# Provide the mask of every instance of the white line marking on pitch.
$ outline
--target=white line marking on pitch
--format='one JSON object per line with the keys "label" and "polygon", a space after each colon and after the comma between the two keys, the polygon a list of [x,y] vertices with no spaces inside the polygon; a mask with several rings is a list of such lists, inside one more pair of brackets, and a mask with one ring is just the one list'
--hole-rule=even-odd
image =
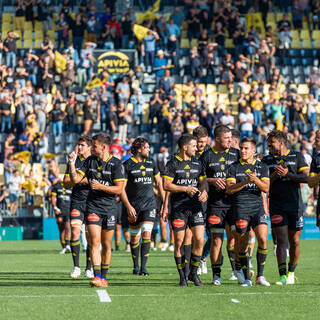
{"label": "white line marking on pitch", "polygon": [[112,302],[110,297],[106,290],[96,290],[97,293],[99,297],[100,302],[110,302],[108,303]]}
{"label": "white line marking on pitch", "polygon": [[[96,290],[99,291],[105,291],[110,300],[107,302],[111,302],[111,297],[168,297],[191,296],[228,296],[233,295],[231,296],[238,295],[282,295],[286,294],[290,295],[294,293],[294,295],[319,295],[320,292],[310,292],[312,291],[304,292],[292,292],[294,291],[286,292],[241,292],[219,293],[196,293],[198,292],[187,294],[129,294],[109,294],[104,290]],[[60,295],[0,295],[0,299],[3,298],[7,299],[10,298],[51,298],[72,297],[95,297],[97,296],[92,294],[85,295],[77,294],[79,295],[65,294]]]}

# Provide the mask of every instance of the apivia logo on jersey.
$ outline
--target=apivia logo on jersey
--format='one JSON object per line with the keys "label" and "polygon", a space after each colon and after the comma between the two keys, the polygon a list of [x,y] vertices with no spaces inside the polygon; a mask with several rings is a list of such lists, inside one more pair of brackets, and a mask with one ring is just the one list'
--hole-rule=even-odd
{"label": "apivia logo on jersey", "polygon": [[109,51],[97,50],[93,53],[96,60],[96,70],[99,74],[105,70],[112,74],[113,73],[121,74],[126,73],[130,70],[134,68],[134,50]]}

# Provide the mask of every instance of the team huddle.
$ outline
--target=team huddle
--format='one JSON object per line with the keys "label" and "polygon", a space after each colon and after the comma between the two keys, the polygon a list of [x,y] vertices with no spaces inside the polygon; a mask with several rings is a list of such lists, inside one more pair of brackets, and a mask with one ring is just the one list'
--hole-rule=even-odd
{"label": "team huddle", "polygon": [[[270,132],[267,138],[269,154],[258,159],[256,155],[256,141],[251,138],[240,139],[239,133],[220,124],[214,131],[215,147],[207,146],[208,131],[200,125],[192,134],[183,134],[178,141],[178,152],[169,158],[164,171],[160,173],[154,161],[150,156],[150,147],[147,138],[137,137],[131,147],[131,157],[123,163],[109,153],[111,141],[109,136],[102,133],[91,137],[80,137],[74,152],[69,155],[68,164],[63,183],[55,184],[52,191],[54,209],[64,249],[72,252],[74,268],[70,276],[77,279],[81,274],[79,263],[81,226],[85,224],[88,245],[87,254],[86,277],[91,278],[90,285],[96,287],[108,287],[107,276],[111,260],[112,240],[118,219],[118,207],[120,199],[125,210],[130,232],[130,245],[133,264],[133,274],[148,276],[147,264],[150,248],[152,231],[158,213],[165,222],[168,218],[174,237],[174,257],[180,279],[179,286],[187,286],[190,281],[196,286],[204,286],[199,277],[200,265],[205,262],[204,241],[206,231],[212,267],[213,279],[212,284],[218,286],[222,284],[221,269],[223,261],[222,246],[225,230],[227,237],[227,250],[232,270],[231,280],[236,280],[244,287],[252,286],[253,275],[250,269],[251,242],[255,235],[258,245],[256,256],[257,264],[256,285],[271,286],[263,274],[267,256],[267,216],[270,216],[274,240],[277,244],[276,251],[279,275],[276,285],[295,284],[294,274],[300,254],[300,238],[303,225],[303,206],[300,189],[300,183],[308,183],[310,187],[318,186],[320,179],[320,153],[312,161],[310,172],[302,154],[288,149],[287,134],[276,130]],[[320,151],[320,131],[316,131],[316,149]],[[289,250],[288,271],[286,262],[288,246]]]}

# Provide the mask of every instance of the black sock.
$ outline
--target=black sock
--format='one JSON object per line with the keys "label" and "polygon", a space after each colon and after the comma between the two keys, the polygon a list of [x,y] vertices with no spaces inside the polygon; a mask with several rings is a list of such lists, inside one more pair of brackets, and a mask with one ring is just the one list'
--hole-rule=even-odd
{"label": "black sock", "polygon": [[215,274],[216,275],[218,275],[216,276],[221,277],[221,264],[212,264],[212,268],[213,278]]}
{"label": "black sock", "polygon": [[241,266],[242,269],[244,274],[245,278],[246,279],[250,280],[249,267],[249,257],[248,252],[242,252],[244,253],[239,253],[239,258]]}
{"label": "black sock", "polygon": [[65,238],[65,244],[66,246],[70,246],[70,238]]}
{"label": "black sock", "polygon": [[294,265],[290,263],[288,265],[288,271],[290,272],[294,272],[296,268],[297,265]]}
{"label": "black sock", "polygon": [[151,240],[142,240],[141,251],[141,270],[145,270],[146,268],[147,258],[148,260],[150,250]]}
{"label": "black sock", "polygon": [[258,277],[263,276],[263,273],[266,260],[267,256],[267,249],[263,249],[258,247],[257,254],[256,253],[257,265],[257,275]]}
{"label": "black sock", "polygon": [[235,264],[235,269],[236,271],[240,271],[241,269],[241,265],[240,261],[236,261]]}
{"label": "black sock", "polygon": [[66,244],[65,240],[62,240],[60,241],[62,248],[65,248]]}
{"label": "black sock", "polygon": [[183,271],[182,257],[174,257],[175,259],[176,264],[178,272],[180,277],[180,281],[184,281],[185,277],[184,270]]}
{"label": "black sock", "polygon": [[139,268],[139,252],[140,242],[139,242],[136,244],[130,243],[132,259],[133,260],[134,268]]}
{"label": "black sock", "polygon": [[101,278],[101,265],[96,265],[94,266],[93,267],[94,273],[94,277],[98,277]]}
{"label": "black sock", "polygon": [[278,264],[278,267],[279,275],[282,276],[287,274],[286,265],[286,263],[280,263],[282,264]]}
{"label": "black sock", "polygon": [[101,264],[101,278],[106,279],[106,275],[107,275],[109,269],[109,265],[107,264]]}
{"label": "black sock", "polygon": [[184,266],[186,278],[189,275],[190,271],[190,261],[192,253],[192,245],[190,244],[185,244],[184,247]]}
{"label": "black sock", "polygon": [[193,276],[196,275],[197,275],[197,270],[200,264],[201,256],[199,256],[192,254],[191,256],[191,260],[190,264],[191,266],[190,271]]}
{"label": "black sock", "polygon": [[115,247],[115,251],[119,251],[119,245],[116,244]]}
{"label": "black sock", "polygon": [[86,252],[86,270],[90,270],[92,267],[91,252],[91,248],[88,244]]}
{"label": "black sock", "polygon": [[80,241],[78,240],[74,241],[71,241],[71,250],[73,259],[74,267],[80,267],[79,262],[80,246]]}
{"label": "black sock", "polygon": [[247,250],[249,257],[252,257],[252,251],[251,253],[252,249],[250,245],[249,244],[248,251]]}
{"label": "black sock", "polygon": [[227,251],[229,259],[231,265],[232,271],[235,271],[235,256],[234,245],[233,247],[227,248]]}

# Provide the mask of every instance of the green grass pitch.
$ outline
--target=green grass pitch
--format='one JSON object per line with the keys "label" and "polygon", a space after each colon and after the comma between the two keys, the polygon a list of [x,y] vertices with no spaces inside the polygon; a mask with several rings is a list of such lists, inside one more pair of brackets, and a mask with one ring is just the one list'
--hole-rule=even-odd
{"label": "green grass pitch", "polygon": [[[268,288],[254,286],[250,288],[242,288],[235,283],[227,280],[231,271],[226,252],[224,251],[225,260],[222,273],[223,285],[219,287],[211,286],[212,276],[210,267],[208,274],[200,276],[205,285],[204,287],[194,287],[192,283],[188,288],[180,288],[172,252],[151,252],[148,265],[149,277],[132,276],[131,257],[124,250],[114,253],[108,279],[110,286],[107,290],[112,303],[101,303],[95,289],[89,287],[88,280],[84,278],[73,280],[68,277],[72,267],[71,255],[59,255],[59,243],[40,241],[0,242],[0,319],[89,319],[247,319],[317,319],[320,315],[319,241],[304,240],[302,244],[301,257],[296,271],[297,283],[292,286],[278,287],[274,285]],[[269,253],[265,270],[266,277],[273,284],[278,278],[276,260],[272,252],[272,243],[269,241]],[[85,255],[81,254],[81,264],[85,264]]]}

